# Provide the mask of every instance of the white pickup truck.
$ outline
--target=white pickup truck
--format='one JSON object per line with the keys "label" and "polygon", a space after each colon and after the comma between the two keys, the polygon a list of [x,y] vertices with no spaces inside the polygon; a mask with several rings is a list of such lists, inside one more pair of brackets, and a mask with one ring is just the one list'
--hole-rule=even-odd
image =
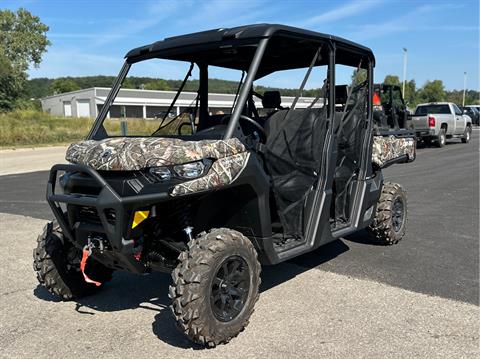
{"label": "white pickup truck", "polygon": [[463,143],[468,143],[471,137],[472,127],[471,119],[462,112],[456,104],[447,102],[437,102],[435,103],[419,104],[410,119],[414,130],[418,138],[428,142],[434,141],[438,147],[443,147],[449,138],[460,138]]}

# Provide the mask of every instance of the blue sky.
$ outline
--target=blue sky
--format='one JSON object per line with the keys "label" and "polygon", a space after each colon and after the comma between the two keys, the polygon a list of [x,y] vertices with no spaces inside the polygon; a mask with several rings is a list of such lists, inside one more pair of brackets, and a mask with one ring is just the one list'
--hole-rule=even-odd
{"label": "blue sky", "polygon": [[[31,69],[30,77],[47,77],[97,75],[115,75],[120,68],[123,56],[129,49],[170,36],[220,27],[227,27],[260,22],[279,23],[296,26],[344,37],[372,48],[376,56],[375,80],[381,81],[386,74],[402,75],[403,47],[408,48],[408,79],[415,78],[419,87],[427,80],[442,79],[448,89],[463,89],[463,72],[468,72],[467,88],[479,89],[480,82],[479,63],[479,0],[455,1],[371,0],[323,1],[249,1],[220,0],[212,1],[136,1],[118,0],[102,1],[84,0],[70,1],[42,0],[21,1],[2,1],[0,7],[14,10],[20,7],[24,7],[42,19],[50,28],[48,35],[52,43],[39,69]],[[166,78],[180,78],[182,73],[167,66],[156,66],[138,73]],[[296,87],[297,81],[289,87]]]}

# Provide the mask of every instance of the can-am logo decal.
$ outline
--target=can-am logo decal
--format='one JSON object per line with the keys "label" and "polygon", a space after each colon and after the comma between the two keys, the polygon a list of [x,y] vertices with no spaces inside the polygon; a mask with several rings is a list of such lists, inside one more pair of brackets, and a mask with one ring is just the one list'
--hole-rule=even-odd
{"label": "can-am logo decal", "polygon": [[103,158],[105,158],[111,156],[112,153],[112,149],[110,148],[108,148],[104,150],[101,156]]}

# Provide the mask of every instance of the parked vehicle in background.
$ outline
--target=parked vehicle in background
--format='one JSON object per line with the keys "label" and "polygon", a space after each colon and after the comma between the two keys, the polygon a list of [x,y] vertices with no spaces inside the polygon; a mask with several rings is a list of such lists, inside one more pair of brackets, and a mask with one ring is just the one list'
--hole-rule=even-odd
{"label": "parked vehicle in background", "polygon": [[476,108],[478,107],[472,106],[464,106],[466,107],[462,107],[462,109],[465,115],[468,115],[471,119],[472,120],[472,124],[479,125],[480,119],[480,110]]}
{"label": "parked vehicle in background", "polygon": [[375,84],[374,87],[373,101],[374,109],[373,115],[375,123],[379,124],[384,128],[391,128],[395,129],[408,128],[407,121],[409,113],[403,98],[400,86],[396,85],[380,84]]}
{"label": "parked vehicle in background", "polygon": [[468,116],[464,115],[462,110],[456,104],[447,102],[419,104],[416,108],[414,115],[411,118],[411,122],[418,138],[427,143],[435,142],[438,147],[443,147],[449,138],[460,138],[463,143],[468,143],[471,137],[472,125],[472,121]]}

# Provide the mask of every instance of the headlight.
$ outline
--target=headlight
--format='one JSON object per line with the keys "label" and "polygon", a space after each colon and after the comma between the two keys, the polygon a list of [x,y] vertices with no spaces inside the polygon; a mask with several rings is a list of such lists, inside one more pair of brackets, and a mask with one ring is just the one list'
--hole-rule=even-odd
{"label": "headlight", "polygon": [[193,179],[201,176],[205,173],[206,166],[203,160],[199,161],[174,166],[173,168],[176,174],[180,177],[186,179]]}
{"label": "headlight", "polygon": [[170,180],[171,176],[171,171],[166,167],[153,167],[149,169],[149,173],[156,179],[160,181],[166,181]]}

